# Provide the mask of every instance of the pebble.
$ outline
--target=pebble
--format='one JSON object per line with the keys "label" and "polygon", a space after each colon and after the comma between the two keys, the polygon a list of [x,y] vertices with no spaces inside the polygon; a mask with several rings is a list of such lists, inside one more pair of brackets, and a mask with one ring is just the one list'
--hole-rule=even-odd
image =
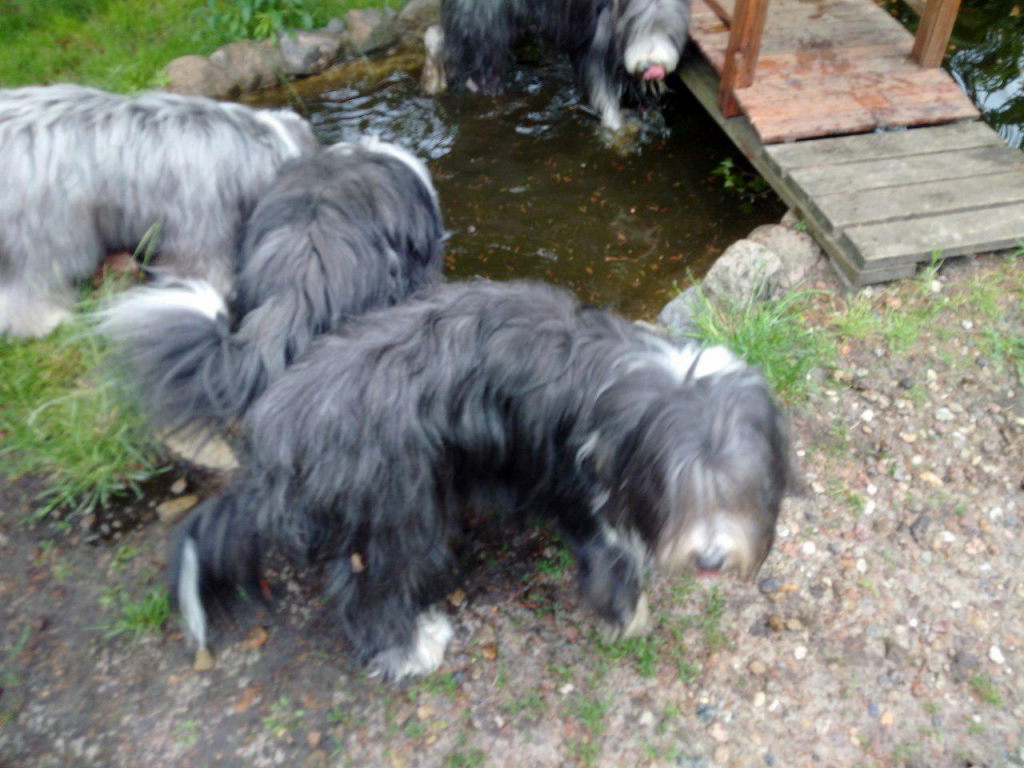
{"label": "pebble", "polygon": [[875,512],[876,508],[876,503],[872,500],[868,500],[865,505],[863,512],[866,515],[871,515]]}
{"label": "pebble", "polygon": [[919,476],[921,480],[935,486],[941,486],[944,484],[941,478],[931,471],[926,470],[921,472]]}
{"label": "pebble", "polygon": [[753,706],[757,708],[763,707],[766,701],[766,694],[762,691],[758,691],[755,695],[753,701]]}
{"label": "pebble", "polygon": [[169,490],[173,495],[178,496],[182,494],[187,489],[187,482],[185,478],[181,477],[174,481],[171,485]]}
{"label": "pebble", "polygon": [[644,710],[638,719],[639,725],[646,727],[652,727],[655,723],[656,718],[651,710]]}
{"label": "pebble", "polygon": [[193,494],[188,494],[177,498],[165,500],[155,508],[159,519],[164,525],[172,525],[179,521],[185,514],[197,504],[199,500],[197,496]]}
{"label": "pebble", "polygon": [[756,676],[762,676],[767,672],[767,667],[765,663],[759,660],[752,660],[748,666],[749,671]]}
{"label": "pebble", "polygon": [[574,685],[571,683],[567,683],[559,688],[559,693],[564,696],[570,694],[574,689]]}
{"label": "pebble", "polygon": [[863,558],[857,558],[855,565],[856,569],[859,573],[864,574],[867,572],[868,568],[867,561]]}
{"label": "pebble", "polygon": [[804,555],[809,556],[815,554],[816,550],[816,544],[812,541],[807,541],[802,545],[801,550]]}
{"label": "pebble", "polygon": [[1005,663],[1005,659],[1004,655],[998,646],[993,645],[989,647],[988,655],[990,660],[997,665],[1002,665]]}
{"label": "pebble", "polygon": [[901,389],[908,390],[913,389],[915,385],[914,379],[907,377],[899,380],[898,385]]}
{"label": "pebble", "polygon": [[808,654],[808,649],[802,645],[798,645],[794,650],[794,658],[797,660],[802,660],[806,658]]}
{"label": "pebble", "polygon": [[877,703],[872,701],[868,703],[867,709],[870,717],[875,718],[879,717],[880,713],[880,709]]}
{"label": "pebble", "polygon": [[698,719],[703,723],[708,723],[712,721],[718,709],[712,705],[706,703],[702,703],[698,705],[696,712]]}
{"label": "pebble", "polygon": [[780,587],[779,581],[771,577],[768,577],[761,580],[758,584],[758,589],[762,594],[769,595],[777,592]]}
{"label": "pebble", "polygon": [[716,742],[721,743],[728,741],[728,734],[724,726],[721,723],[717,722],[711,725],[709,729],[709,733]]}
{"label": "pebble", "polygon": [[865,409],[860,415],[861,420],[866,422],[870,422],[874,420],[875,415],[874,411],[870,409]]}
{"label": "pebble", "polygon": [[953,421],[955,417],[952,411],[946,407],[940,407],[935,413],[935,417],[938,421],[945,422]]}

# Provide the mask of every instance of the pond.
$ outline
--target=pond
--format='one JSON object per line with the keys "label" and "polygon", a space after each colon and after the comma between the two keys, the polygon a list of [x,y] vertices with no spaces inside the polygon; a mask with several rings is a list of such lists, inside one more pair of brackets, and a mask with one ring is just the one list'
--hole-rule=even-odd
{"label": "pond", "polygon": [[[590,303],[614,308],[630,316],[650,318],[693,277],[700,277],[722,250],[761,223],[778,221],[785,209],[766,188],[746,188],[746,163],[702,108],[678,81],[664,99],[664,110],[647,115],[641,138],[627,151],[614,150],[580,100],[569,65],[559,57],[538,56],[518,67],[507,95],[497,100],[468,94],[446,94],[438,99],[421,96],[415,67],[377,74],[372,66],[353,79],[351,72],[330,74],[294,84],[289,93],[278,93],[308,113],[322,142],[350,140],[370,132],[403,145],[430,162],[450,235],[446,248],[449,276],[460,278],[481,275],[497,279],[534,278],[565,286]],[[729,175],[743,187],[743,195],[724,186],[722,161],[731,168]]]}

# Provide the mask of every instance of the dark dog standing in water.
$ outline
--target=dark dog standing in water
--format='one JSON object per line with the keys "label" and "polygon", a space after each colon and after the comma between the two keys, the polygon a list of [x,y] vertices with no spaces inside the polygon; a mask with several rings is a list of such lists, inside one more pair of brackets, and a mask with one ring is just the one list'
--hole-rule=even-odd
{"label": "dark dog standing in water", "polygon": [[361,661],[389,679],[427,673],[438,667],[453,632],[447,618],[433,606],[451,589],[456,566],[450,543],[462,528],[464,508],[480,498],[503,501],[511,517],[523,521],[536,514],[553,518],[577,560],[581,595],[613,638],[642,633],[649,618],[643,586],[649,566],[755,574],[770,550],[787,476],[787,439],[782,418],[761,375],[720,347],[678,346],[604,311],[585,308],[562,291],[538,284],[475,282],[447,286],[404,305],[363,316],[315,340],[305,357],[274,382],[249,411],[243,424],[249,447],[242,468],[224,492],[201,505],[180,528],[172,574],[172,596],[200,648],[207,648],[207,611],[244,589],[256,591],[263,554],[273,547],[299,562],[323,565],[344,633]]}
{"label": "dark dog standing in water", "polygon": [[513,59],[513,46],[523,38],[534,34],[568,54],[587,97],[606,128],[615,132],[623,126],[623,102],[639,103],[645,91],[660,83],[676,69],[689,34],[690,0],[442,0],[442,28],[432,27],[425,34],[426,59],[422,81],[425,91],[436,95],[449,85],[462,86],[490,95],[501,93]]}

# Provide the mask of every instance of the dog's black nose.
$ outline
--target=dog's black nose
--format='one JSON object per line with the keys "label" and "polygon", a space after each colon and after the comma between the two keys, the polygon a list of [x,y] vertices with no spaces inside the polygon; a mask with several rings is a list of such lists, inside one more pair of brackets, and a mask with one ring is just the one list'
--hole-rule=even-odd
{"label": "dog's black nose", "polygon": [[724,566],[726,557],[724,552],[717,550],[701,553],[697,560],[696,565],[697,569],[701,571],[718,571]]}

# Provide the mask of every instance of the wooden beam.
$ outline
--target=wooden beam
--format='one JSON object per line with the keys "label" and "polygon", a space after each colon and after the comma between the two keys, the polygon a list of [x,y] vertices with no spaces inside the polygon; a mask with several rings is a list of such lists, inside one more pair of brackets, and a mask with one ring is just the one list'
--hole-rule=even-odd
{"label": "wooden beam", "polygon": [[704,0],[706,4],[727,27],[731,24],[731,17],[729,13],[721,3],[717,0]]}
{"label": "wooden beam", "polygon": [[931,68],[940,66],[951,36],[961,0],[928,0],[921,18],[911,57],[922,67]]}
{"label": "wooden beam", "polygon": [[769,0],[736,0],[724,66],[721,77],[718,98],[719,106],[726,118],[736,116],[740,111],[735,98],[735,89],[750,86],[754,79]]}

